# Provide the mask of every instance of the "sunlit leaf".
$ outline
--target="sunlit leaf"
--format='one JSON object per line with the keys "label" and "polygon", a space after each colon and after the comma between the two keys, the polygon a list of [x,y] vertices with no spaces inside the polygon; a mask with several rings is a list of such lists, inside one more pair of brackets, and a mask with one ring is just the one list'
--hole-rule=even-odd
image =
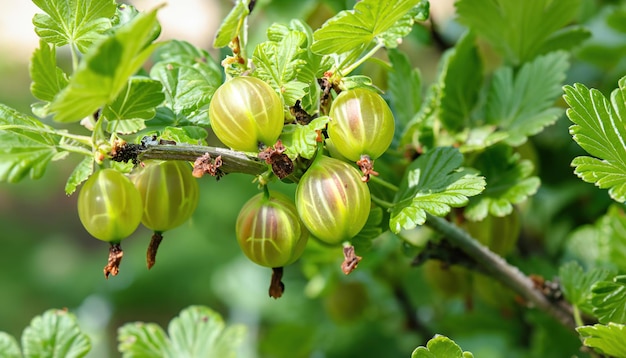
{"label": "sunlit leaf", "polygon": [[0,358],[23,358],[18,344],[14,337],[5,332],[0,332]]}
{"label": "sunlit leaf", "polygon": [[444,216],[454,207],[459,207],[467,205],[469,198],[482,192],[485,188],[485,178],[460,167],[463,162],[463,157],[457,149],[449,147],[438,147],[422,155],[407,168],[396,196],[391,214],[390,227],[393,232],[398,233],[403,229],[410,230],[425,222],[427,213],[437,216]]}
{"label": "sunlit leaf", "polygon": [[611,92],[611,100],[606,99],[600,91],[588,88],[578,83],[573,86],[565,86],[565,100],[570,107],[567,111],[567,115],[574,124],[569,128],[573,138],[585,151],[596,158],[584,156],[575,158],[572,162],[572,166],[576,166],[575,173],[583,180],[604,189],[609,189],[609,196],[619,202],[626,202],[626,76],[619,81],[619,88]]}
{"label": "sunlit leaf", "polygon": [[617,357],[626,357],[626,325],[610,322],[606,325],[598,324],[591,326],[582,326],[576,328],[582,339],[585,346],[591,347],[600,353],[608,356]]}
{"label": "sunlit leaf", "polygon": [[568,301],[573,305],[580,307],[586,307],[589,303],[592,293],[592,287],[596,282],[603,281],[614,275],[615,273],[608,269],[594,268],[585,273],[583,269],[576,261],[570,261],[559,268],[559,277],[563,292]]}
{"label": "sunlit leaf", "polygon": [[90,49],[71,78],[68,86],[55,98],[50,107],[50,111],[55,113],[55,120],[61,122],[74,122],[93,114],[97,109],[114,100],[126,84],[130,76],[134,74],[140,68],[157,46],[150,43],[154,28],[157,24],[156,10],[140,14],[130,22],[118,28],[116,32]]}
{"label": "sunlit leaf", "polygon": [[247,1],[243,0],[237,0],[236,4],[222,22],[217,32],[213,45],[214,48],[218,48],[226,46],[238,35],[242,26],[243,26],[245,17],[248,16],[249,12]]}
{"label": "sunlit leaf", "polygon": [[330,118],[324,115],[313,120],[308,125],[290,124],[285,126],[281,135],[281,139],[286,148],[286,153],[291,159],[295,159],[300,156],[306,159],[311,159],[316,154],[318,131],[319,131],[325,128]]}
{"label": "sunlit leaf", "polygon": [[114,100],[103,108],[102,116],[110,121],[115,120],[138,119],[149,119],[155,116],[155,108],[162,103],[165,97],[162,91],[162,87],[161,82],[147,78],[137,77],[132,77]]}
{"label": "sunlit leaf", "polygon": [[56,51],[54,47],[41,40],[38,49],[36,49],[32,56],[29,68],[32,81],[31,86],[31,92],[33,96],[43,101],[50,102],[68,83],[67,75],[56,65]]}
{"label": "sunlit leaf", "polygon": [[48,43],[60,46],[70,44],[78,47],[81,52],[85,53],[89,46],[102,37],[103,33],[111,27],[111,18],[116,12],[116,2],[112,0],[33,0],[33,3],[46,13],[44,14],[36,14],[33,19],[36,34]]}
{"label": "sunlit leaf", "polygon": [[471,352],[463,352],[461,348],[452,340],[447,337],[439,335],[437,335],[428,341],[426,347],[420,346],[413,351],[411,358],[474,358]]}
{"label": "sunlit leaf", "polygon": [[622,275],[614,278],[613,281],[602,281],[595,284],[592,289],[592,293],[591,302],[593,306],[593,312],[597,317],[599,322],[605,324],[611,322],[619,323],[623,324],[626,323],[626,275]]}
{"label": "sunlit leaf", "polygon": [[94,157],[86,157],[77,165],[69,177],[65,187],[65,193],[70,196],[76,189],[78,185],[85,181],[93,173],[93,169]]}
{"label": "sunlit leaf", "polygon": [[90,351],[91,345],[88,337],[81,331],[73,314],[68,313],[67,311],[53,309],[47,311],[43,314],[35,317],[24,331],[22,335],[22,345],[24,357],[48,357],[52,358],[83,357]]}

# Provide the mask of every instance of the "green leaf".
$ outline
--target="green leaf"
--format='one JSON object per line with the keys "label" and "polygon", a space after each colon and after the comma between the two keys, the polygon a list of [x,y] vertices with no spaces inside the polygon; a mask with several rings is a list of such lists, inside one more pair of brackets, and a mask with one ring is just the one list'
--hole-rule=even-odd
{"label": "green leaf", "polygon": [[606,281],[597,282],[592,289],[592,293],[591,302],[593,306],[593,312],[597,317],[599,322],[605,324],[610,322],[621,323],[621,324],[626,323],[626,275],[622,275],[614,278],[612,282]]}
{"label": "green leaf", "polygon": [[5,332],[0,332],[0,358],[23,358],[18,344],[14,337]]}
{"label": "green leaf", "polygon": [[126,119],[122,120],[113,120],[107,122],[106,131],[111,133],[126,134],[133,134],[138,132],[145,128],[146,128],[145,121],[144,119]]}
{"label": "green leaf", "polygon": [[91,347],[88,336],[81,332],[74,315],[64,310],[60,310],[52,309],[45,312],[41,315],[35,317],[24,331],[22,335],[22,342],[23,352],[25,357],[49,357],[54,358],[77,357],[83,357],[90,351]]}
{"label": "green leaf", "polygon": [[603,281],[614,275],[615,274],[611,270],[599,268],[594,268],[587,272],[584,272],[582,267],[575,261],[570,261],[559,268],[559,278],[564,295],[571,304],[578,307],[586,307],[592,296],[592,287],[596,282]]}
{"label": "green leaf", "polygon": [[247,1],[243,0],[238,0],[236,4],[223,21],[218,30],[213,45],[214,48],[219,48],[227,46],[234,38],[238,36],[242,26],[244,25],[244,19],[249,15],[249,11]]}
{"label": "green leaf", "polygon": [[402,39],[412,31],[415,21],[425,21],[429,16],[429,7],[430,3],[426,0],[422,0],[420,3],[401,18],[391,27],[379,36],[387,49],[393,49],[397,47],[402,43]]}
{"label": "green leaf", "polygon": [[93,169],[94,157],[86,157],[77,165],[69,177],[65,187],[65,191],[67,195],[71,195],[76,189],[78,185],[85,181],[93,173]]}
{"label": "green leaf", "polygon": [[109,121],[117,120],[136,119],[151,119],[155,114],[155,108],[163,102],[165,97],[162,91],[163,88],[161,82],[147,78],[139,77],[133,77],[127,83],[116,98],[110,103],[103,108],[102,116]]}
{"label": "green leaf", "polygon": [[56,64],[56,50],[54,46],[50,46],[45,41],[40,41],[39,48],[35,50],[31,59],[29,69],[32,81],[30,89],[34,97],[43,101],[50,102],[61,90],[67,86],[68,82],[67,76]]}
{"label": "green leaf", "polygon": [[97,109],[114,100],[126,85],[128,80],[145,62],[157,46],[156,44],[149,45],[153,30],[157,25],[156,10],[140,14],[130,22],[119,27],[113,35],[100,42],[88,52],[70,80],[69,85],[55,98],[50,107],[50,111],[56,113],[54,120],[61,122],[69,122],[78,121],[85,117],[93,114]]}
{"label": "green leaf", "polygon": [[180,312],[179,316],[173,319],[168,326],[169,338],[158,325],[151,323],[147,324],[139,322],[127,324],[121,327],[118,332],[119,349],[124,357],[165,357],[170,358],[185,357],[227,358],[236,356],[237,348],[243,339],[245,326],[236,325],[226,328],[222,316],[208,308],[200,306],[191,306]]}
{"label": "green leaf", "polygon": [[592,326],[582,326],[576,328],[582,339],[585,346],[591,347],[600,353],[608,356],[617,357],[626,357],[626,326],[622,324],[617,324],[610,322],[606,325],[597,324]]}
{"label": "green leaf", "polygon": [[391,70],[389,73],[388,82],[391,106],[393,110],[396,122],[405,127],[419,111],[422,101],[421,74],[418,68],[412,68],[407,55],[395,49],[389,49],[388,54],[391,65]]}
{"label": "green leaf", "polygon": [[162,82],[165,94],[165,105],[178,115],[183,117],[192,123],[200,125],[209,125],[208,112],[208,106],[215,91],[222,83],[222,73],[219,67],[206,51],[197,48],[187,42],[177,41],[170,41],[159,50],[160,60],[151,69],[150,76]]}
{"label": "green leaf", "polygon": [[83,53],[111,27],[111,20],[116,10],[116,2],[112,0],[33,0],[33,3],[47,14],[36,14],[33,19],[36,34],[45,41],[58,47],[69,44],[77,47]]}
{"label": "green leaf", "polygon": [[317,148],[317,143],[318,131],[319,131],[325,128],[329,120],[329,116],[323,116],[315,119],[306,125],[294,124],[285,125],[280,138],[286,148],[286,153],[293,161],[298,157],[302,157],[306,159],[311,159],[315,155]]}
{"label": "green leaf", "polygon": [[564,86],[565,100],[570,107],[567,111],[567,115],[574,124],[569,128],[573,138],[583,149],[596,158],[588,157],[577,157],[572,162],[576,174],[583,180],[604,189],[609,189],[609,194],[614,201],[622,202],[626,201],[626,129],[625,125],[626,115],[626,76],[619,80],[619,88],[611,92],[611,101],[607,100],[600,91],[588,88],[581,84],[575,83],[574,87]]}
{"label": "green leaf", "polygon": [[471,352],[463,352],[461,348],[452,340],[447,337],[439,335],[437,335],[429,340],[426,347],[420,346],[413,351],[411,358],[474,358]]}
{"label": "green leaf", "polygon": [[166,127],[159,136],[160,139],[168,140],[172,140],[179,144],[184,143],[194,145],[206,145],[206,138],[208,134],[204,128],[196,126],[184,126],[180,127]]}
{"label": "green leaf", "polygon": [[[509,64],[517,65],[529,61],[544,51],[559,49],[554,46],[559,44],[558,38],[561,34],[556,32],[574,20],[577,15],[581,0],[530,0],[520,1],[498,0],[461,0],[455,3],[460,23],[465,25],[490,42],[505,58]],[[565,41],[563,49],[572,45]],[[553,46],[546,46],[549,41]]]}
{"label": "green leaf", "polygon": [[538,51],[538,54],[544,54],[560,50],[564,50],[568,51],[577,46],[587,39],[591,37],[591,32],[587,29],[581,26],[569,26],[556,31],[549,37],[546,40]]}
{"label": "green leaf", "polygon": [[350,240],[352,244],[357,252],[362,252],[366,251],[370,249],[372,245],[372,241],[381,235],[383,231],[382,225],[383,217],[383,212],[382,208],[378,207],[372,207],[369,214],[368,218],[364,226],[358,234]]}
{"label": "green leaf", "polygon": [[305,34],[299,31],[289,31],[279,42],[269,41],[264,42],[256,46],[253,56],[253,61],[256,67],[254,75],[270,84],[283,97],[284,101],[287,106],[293,106],[297,100],[302,98],[305,94],[305,89],[308,88],[308,84],[294,80],[299,69],[307,65],[304,59],[300,58],[306,38]]}
{"label": "green leaf", "polygon": [[445,128],[452,132],[459,132],[469,126],[470,116],[477,102],[482,82],[482,64],[477,51],[477,47],[475,43],[475,37],[471,33],[467,32],[457,43],[454,49],[450,52],[446,53],[439,79],[439,85],[441,89],[440,100],[440,111],[439,116],[442,123]]}
{"label": "green leaf", "polygon": [[56,134],[54,128],[50,127],[31,117],[22,114],[15,110],[0,103],[0,140],[3,144],[0,148],[0,181],[18,182],[28,174],[32,179],[39,179],[44,173],[48,163],[62,152],[57,148],[61,142],[61,136]]}
{"label": "green leaf", "polygon": [[363,0],[355,4],[354,10],[342,11],[329,20],[319,29],[314,34],[314,42],[311,48],[313,52],[320,54],[340,54],[356,50],[361,50],[367,47],[374,41],[384,41],[385,32],[391,28],[418,4],[421,0],[394,0],[383,2],[376,0]]}
{"label": "green leaf", "polygon": [[543,128],[554,123],[562,113],[562,109],[554,107],[554,102],[561,93],[561,86],[566,77],[566,72],[569,66],[567,52],[555,52],[537,58],[521,67],[514,77],[514,69],[510,67],[503,67],[495,72],[489,91],[486,107],[486,122],[496,126],[509,135],[504,141],[513,146],[518,146],[524,143],[529,136],[539,133]]}
{"label": "green leaf", "polygon": [[481,193],[485,188],[485,179],[476,174],[460,167],[463,162],[463,157],[457,149],[450,147],[438,147],[422,155],[408,166],[394,201],[394,206],[391,212],[390,227],[393,232],[398,233],[403,229],[410,230],[425,222],[427,213],[438,216],[444,216],[454,207],[460,207],[466,205],[469,201],[468,197]]}
{"label": "green leaf", "polygon": [[485,191],[478,196],[471,199],[465,213],[466,218],[475,221],[479,221],[483,219],[489,214],[499,217],[505,216],[511,213],[513,209],[513,205],[521,203],[536,192],[540,184],[540,178],[531,175],[533,170],[533,163],[529,160],[521,160],[519,154],[513,152],[511,147],[504,145],[497,145],[489,148],[483,152],[477,157],[473,166],[486,178],[487,184]]}

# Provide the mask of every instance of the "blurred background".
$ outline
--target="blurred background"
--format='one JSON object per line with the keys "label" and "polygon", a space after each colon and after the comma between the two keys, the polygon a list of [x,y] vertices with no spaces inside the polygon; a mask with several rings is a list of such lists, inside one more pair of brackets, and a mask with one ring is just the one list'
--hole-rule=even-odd
{"label": "blurred background", "polygon": [[[416,346],[424,344],[435,333],[447,334],[478,357],[499,357],[505,350],[509,357],[530,356],[561,339],[576,350],[578,338],[562,331],[556,323],[515,306],[512,298],[496,290],[469,303],[465,273],[430,265],[411,267],[411,260],[400,240],[387,234],[375,241],[375,247],[354,273],[345,278],[339,269],[341,252],[313,246],[298,263],[285,269],[286,294],[279,300],[269,299],[267,292],[271,271],[249,262],[240,252],[234,236],[234,222],[241,206],[258,191],[250,176],[230,175],[217,182],[211,178],[201,179],[201,202],[190,223],[166,233],[154,268],[147,272],[144,253],[152,233],[142,228],[122,243],[125,253],[119,276],[105,280],[102,271],[108,255],[108,245],[92,238],[81,226],[76,209],[76,194],[69,197],[64,194],[65,181],[81,157],[70,157],[49,167],[43,179],[35,181],[27,179],[17,184],[0,183],[0,329],[18,337],[33,317],[50,308],[66,308],[77,315],[83,330],[90,335],[93,347],[89,357],[116,357],[116,329],[123,323],[135,321],[155,322],[164,326],[184,308],[193,304],[206,305],[220,312],[228,323],[244,323],[249,329],[239,357],[407,357]],[[592,221],[606,209],[609,197],[575,178],[568,164],[579,151],[567,133],[568,121],[563,117],[557,124],[533,140],[528,148],[545,183],[536,198],[519,211],[524,220],[523,243],[528,257],[515,262],[524,268],[552,277],[571,228]],[[0,101],[28,114],[34,100],[29,90],[28,60],[38,44],[30,19],[38,9],[29,1],[1,2],[0,12]],[[614,87],[619,74],[624,73],[626,41],[607,32],[605,17],[618,2],[584,0],[579,21],[591,27],[595,38],[577,53],[567,83],[578,81],[603,89]],[[163,39],[176,38],[209,50],[217,58],[222,55],[210,47],[219,23],[232,7],[231,0],[175,0],[159,11]],[[432,0],[431,11],[440,38],[432,39],[428,26],[417,26],[401,48],[409,54],[413,65],[420,68],[426,85],[435,79],[437,63],[446,47],[451,46],[464,29],[455,22],[452,0]],[[352,0],[259,0],[250,22],[251,46],[265,39],[265,30],[272,22],[301,17],[314,28],[336,12],[354,5]],[[149,10],[163,1],[132,1],[140,10]],[[527,322],[542,322],[545,330],[528,332]],[[384,89],[386,78],[373,69],[375,84]],[[596,54],[611,50],[613,62]],[[278,190],[293,192],[296,187],[285,185]]]}

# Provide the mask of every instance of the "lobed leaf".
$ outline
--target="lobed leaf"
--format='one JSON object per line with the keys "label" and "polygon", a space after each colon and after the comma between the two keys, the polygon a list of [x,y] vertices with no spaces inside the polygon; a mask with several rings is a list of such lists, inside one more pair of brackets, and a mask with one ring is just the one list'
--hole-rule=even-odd
{"label": "lobed leaf", "polygon": [[413,351],[411,358],[472,358],[473,354],[469,352],[463,352],[461,348],[452,340],[447,337],[439,335],[437,335],[428,341],[426,347],[420,346]]}
{"label": "lobed leaf", "polygon": [[402,180],[401,184],[394,200],[394,205],[391,211],[390,227],[393,232],[398,233],[403,229],[410,230],[425,222],[427,212],[437,216],[444,216],[454,207],[461,207],[468,203],[469,197],[481,193],[485,188],[485,179],[460,167],[463,161],[463,157],[457,149],[450,147],[438,147],[422,155],[409,165]]}
{"label": "lobed leaf", "polygon": [[25,357],[47,357],[54,358],[77,357],[83,357],[91,350],[91,346],[88,336],[81,332],[74,315],[62,310],[51,309],[45,312],[41,315],[35,317],[24,331],[22,335],[22,344],[23,352]]}
{"label": "lobed leaf", "polygon": [[585,273],[583,269],[576,261],[571,261],[559,267],[559,278],[564,295],[571,304],[580,308],[588,306],[592,295],[592,287],[596,282],[603,281],[616,274],[609,269],[594,268]]}
{"label": "lobed leaf", "polygon": [[474,166],[486,179],[487,185],[485,191],[478,196],[471,199],[465,211],[465,216],[472,221],[480,221],[490,214],[498,217],[502,217],[512,213],[513,205],[521,203],[536,192],[540,184],[540,178],[531,175],[533,170],[532,162],[528,160],[520,160],[519,154],[513,152],[511,147],[504,145],[497,145],[491,147],[479,154],[475,161]]}
{"label": "lobed leaf", "polygon": [[22,358],[22,354],[18,344],[14,337],[5,332],[0,331],[0,358]]}
{"label": "lobed leaf", "polygon": [[249,14],[249,10],[245,0],[238,0],[227,16],[225,17],[217,31],[213,46],[215,48],[219,48],[227,46],[233,39],[239,35],[241,28],[244,24],[244,20]]}
{"label": "lobed leaf", "polygon": [[114,100],[126,85],[128,80],[145,62],[158,45],[148,43],[152,40],[154,28],[157,26],[156,9],[149,12],[142,13],[129,22],[119,27],[113,34],[90,49],[71,78],[69,84],[55,99],[51,104],[50,111],[55,113],[54,119],[59,122],[74,122],[93,114],[97,109]]}
{"label": "lobed leaf", "polygon": [[582,326],[576,328],[585,345],[593,348],[600,353],[608,356],[619,357],[626,357],[626,325],[610,322],[606,325],[598,324],[591,326]]}
{"label": "lobed leaf", "polygon": [[593,312],[597,317],[599,322],[605,324],[611,322],[619,323],[623,324],[626,323],[626,275],[614,277],[613,281],[601,281],[596,283],[592,288],[591,304],[593,305]]}
{"label": "lobed leaf", "polygon": [[314,157],[317,149],[317,142],[318,132],[325,128],[329,120],[329,116],[323,116],[315,119],[306,125],[294,124],[285,125],[282,133],[280,137],[286,148],[286,153],[293,161],[298,157],[302,157],[306,159],[310,159]]}
{"label": "lobed leaf", "polygon": [[565,94],[564,99],[570,107],[567,111],[568,118],[575,124],[570,127],[570,133],[575,141],[586,151],[596,158],[588,157],[577,157],[572,162],[576,174],[583,180],[604,189],[609,189],[609,194],[613,200],[620,202],[626,201],[626,129],[625,125],[626,115],[626,76],[619,80],[619,88],[612,92],[610,101],[604,97],[600,91],[588,88],[581,84],[564,87]]}
{"label": "lobed leaf", "polygon": [[55,129],[46,125],[31,117],[24,115],[13,109],[0,103],[0,141],[4,145],[0,146],[0,181],[18,182],[27,175],[34,179],[40,178],[44,173],[48,163],[63,152],[58,147],[61,143],[61,135],[55,134]]}
{"label": "lobed leaf", "polygon": [[185,357],[227,358],[236,356],[237,348],[243,339],[245,327],[237,325],[226,328],[223,320],[219,314],[206,307],[198,306],[191,306],[181,311],[180,315],[171,321],[168,327],[168,336],[157,324],[136,322],[124,325],[118,331],[119,350],[123,353],[123,357],[165,357],[170,358]]}
{"label": "lobed leaf", "polygon": [[102,117],[110,121],[117,120],[140,119],[151,119],[155,114],[155,108],[163,102],[165,97],[162,91],[163,87],[161,82],[147,78],[139,77],[133,77],[128,81],[126,85],[115,99],[104,107],[102,111]]}
{"label": "lobed leaf", "polygon": [[557,39],[563,34],[556,32],[574,20],[577,15],[581,0],[530,0],[520,1],[498,0],[460,0],[455,3],[459,17],[459,22],[465,25],[490,42],[495,49],[499,51],[510,64],[518,65],[531,60],[545,51],[552,51],[572,47],[571,40],[583,41],[584,36],[576,35],[565,41]]}
{"label": "lobed leaf", "polygon": [[495,72],[487,98],[485,118],[487,123],[498,126],[499,130],[506,132],[508,136],[504,141],[509,145],[518,146],[524,143],[528,137],[538,133],[545,127],[554,123],[562,113],[561,109],[553,107],[555,101],[561,93],[561,85],[565,79],[568,68],[568,55],[564,52],[554,52],[537,58],[531,62],[526,63],[514,77],[514,69],[510,67],[503,67]]}
{"label": "lobed leaf", "polygon": [[458,42],[452,51],[446,53],[441,72],[438,80],[440,91],[439,117],[444,127],[452,132],[459,132],[469,126],[470,116],[477,102],[482,82],[482,64],[478,54],[475,42],[475,36],[468,32]]}
{"label": "lobed leaf", "polygon": [[[394,0],[383,2],[376,0],[364,0],[357,3],[353,10],[342,11],[329,20],[319,29],[314,34],[314,41],[311,48],[313,52],[320,54],[340,54],[357,50],[362,50],[369,46],[373,41],[384,41],[385,32],[390,29],[416,6],[422,1],[418,0]],[[389,36],[386,41],[389,42]]]}
{"label": "lobed leaf", "polygon": [[56,51],[55,47],[50,45],[43,41],[40,41],[39,48],[35,50],[30,62],[29,70],[32,81],[30,88],[34,97],[43,101],[51,102],[60,91],[67,86],[68,82],[67,76],[56,64]]}
{"label": "lobed leaf", "polygon": [[67,181],[65,188],[65,193],[70,196],[76,189],[78,185],[85,181],[93,172],[94,157],[86,157],[76,166]]}
{"label": "lobed leaf", "polygon": [[33,19],[36,34],[43,40],[58,47],[65,45],[77,46],[82,53],[86,52],[91,45],[102,37],[105,32],[111,28],[111,20],[116,10],[116,2],[112,0],[33,0],[33,3],[46,13],[44,14],[36,14]]}

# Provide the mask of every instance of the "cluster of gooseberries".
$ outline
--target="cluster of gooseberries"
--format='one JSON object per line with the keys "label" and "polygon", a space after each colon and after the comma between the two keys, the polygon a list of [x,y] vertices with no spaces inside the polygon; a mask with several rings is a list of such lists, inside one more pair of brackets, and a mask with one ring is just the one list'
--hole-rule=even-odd
{"label": "cluster of gooseberries", "polygon": [[[236,236],[243,253],[254,263],[274,269],[269,292],[271,297],[280,297],[284,289],[281,279],[283,267],[292,263],[301,256],[310,236],[328,245],[340,245],[349,241],[363,229],[370,213],[371,199],[367,182],[371,175],[377,174],[373,169],[373,162],[386,151],[392,141],[395,123],[390,109],[381,96],[372,90],[364,88],[356,88],[340,92],[333,101],[328,112],[329,120],[327,128],[318,133],[318,151],[312,161],[304,161],[304,174],[299,178],[294,199],[269,189],[266,181],[262,183],[263,192],[251,198],[242,208],[236,222]],[[101,240],[117,242],[131,233],[140,221],[159,237],[161,233],[179,225],[191,215],[197,203],[197,184],[185,162],[162,162],[147,165],[134,174],[132,182],[113,170],[102,170],[93,175],[84,186],[79,197],[79,211],[82,222],[90,233]],[[282,179],[286,175],[279,175],[271,159],[275,154],[285,161],[280,138],[285,122],[283,102],[273,88],[260,79],[249,76],[240,76],[227,81],[214,93],[209,109],[210,126],[220,141],[234,150],[248,153],[253,152],[272,165],[272,172]],[[346,261],[342,267],[346,274],[355,268],[361,258],[356,256],[352,247],[348,245],[343,248]],[[108,185],[116,186],[117,190],[106,189]],[[107,231],[98,231],[97,227],[105,227]]]}

